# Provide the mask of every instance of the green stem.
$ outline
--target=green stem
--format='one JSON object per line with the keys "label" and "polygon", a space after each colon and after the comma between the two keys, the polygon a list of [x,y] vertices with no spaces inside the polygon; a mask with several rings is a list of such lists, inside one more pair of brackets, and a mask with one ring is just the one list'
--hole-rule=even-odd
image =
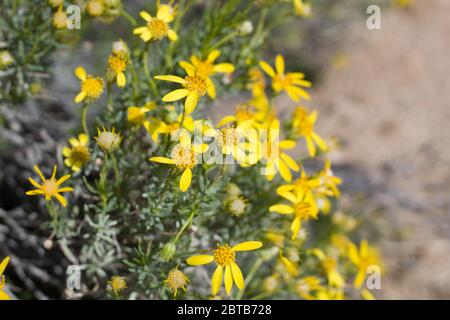
{"label": "green stem", "polygon": [[120,12],[122,16],[128,20],[132,25],[132,26],[136,26],[137,25],[137,21],[129,14],[122,8],[121,8]]}
{"label": "green stem", "polygon": [[196,210],[194,209],[191,213],[189,217],[184,224],[176,236],[174,240],[174,243],[176,243],[182,234],[192,223],[192,221],[195,215]]}
{"label": "green stem", "polygon": [[118,180],[120,176],[118,166],[117,160],[114,154],[111,154],[112,161],[113,165],[113,169],[115,174],[116,179]]}
{"label": "green stem", "polygon": [[87,124],[87,116],[89,105],[90,104],[84,103],[82,109],[81,119],[82,125],[83,130],[85,134],[89,137],[89,132]]}
{"label": "green stem", "polygon": [[108,111],[112,112],[113,111],[112,104],[113,100],[112,102],[111,87],[111,83],[108,83],[107,86],[107,107]]}
{"label": "green stem", "polygon": [[55,208],[52,201],[47,201],[46,204],[46,206],[48,210],[52,221],[51,220],[52,229],[53,227],[52,233],[50,237],[50,239],[54,237],[57,233],[58,223],[58,213]]}

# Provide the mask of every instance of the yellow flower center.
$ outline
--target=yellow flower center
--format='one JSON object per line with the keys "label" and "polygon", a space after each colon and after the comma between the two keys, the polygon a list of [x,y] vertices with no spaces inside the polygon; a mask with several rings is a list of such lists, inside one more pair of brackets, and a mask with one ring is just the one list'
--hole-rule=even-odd
{"label": "yellow flower center", "polygon": [[72,163],[83,164],[89,161],[90,157],[90,153],[88,148],[85,146],[76,146],[78,147],[73,147],[70,154],[68,158]]}
{"label": "yellow flower center", "polygon": [[185,276],[182,272],[177,269],[174,269],[170,271],[166,280],[166,284],[173,290],[174,290],[185,287],[187,284],[187,280]]}
{"label": "yellow flower center", "polygon": [[310,217],[311,215],[311,210],[312,208],[310,204],[306,202],[300,202],[295,205],[295,212],[296,216],[302,219],[306,219]]}
{"label": "yellow flower center", "polygon": [[236,118],[238,122],[243,122],[249,120],[253,118],[253,113],[250,107],[246,105],[238,105],[236,109]]}
{"label": "yellow flower center", "polygon": [[192,168],[197,164],[197,160],[193,149],[190,145],[184,145],[180,143],[175,146],[172,151],[172,158],[175,162],[176,166],[181,169]]}
{"label": "yellow flower center", "polygon": [[196,69],[197,73],[200,77],[207,78],[212,74],[213,74],[213,68],[214,66],[210,63],[206,61],[201,61],[196,65]]}
{"label": "yellow flower center", "polygon": [[205,95],[208,85],[206,79],[198,75],[193,75],[195,76],[186,76],[185,79],[186,82],[185,86],[187,90],[197,92],[199,96],[201,96]]}
{"label": "yellow flower center", "polygon": [[119,56],[115,55],[110,55],[108,59],[108,67],[116,74],[117,74],[124,71],[126,68],[127,63],[124,59]]}
{"label": "yellow flower center", "polygon": [[[238,135],[235,128],[233,128],[227,127],[220,130],[220,133],[218,137],[218,145],[221,147],[225,146],[228,148],[233,148],[237,145],[238,141]],[[232,150],[227,150],[230,151]]]}
{"label": "yellow flower center", "polygon": [[330,258],[327,257],[322,263],[322,265],[326,272],[329,272],[335,269],[337,265],[336,261],[334,259]]}
{"label": "yellow flower center", "polygon": [[115,276],[111,278],[110,284],[113,291],[120,291],[126,288],[126,282],[123,277]]}
{"label": "yellow flower center", "polygon": [[42,185],[42,188],[41,188],[44,194],[44,196],[49,197],[53,196],[58,193],[58,188],[57,181],[54,179],[48,179],[50,180],[45,180]]}
{"label": "yellow flower center", "polygon": [[227,245],[222,245],[224,246],[218,246],[216,250],[214,252],[214,258],[216,262],[220,265],[224,267],[224,266],[231,265],[235,260],[235,253],[231,248],[231,247]]}
{"label": "yellow flower center", "polygon": [[53,17],[53,24],[56,28],[60,29],[68,27],[67,26],[67,16],[66,12],[59,11],[55,13]]}
{"label": "yellow flower center", "polygon": [[153,18],[152,20],[147,23],[147,27],[151,34],[152,34],[152,38],[155,40],[160,40],[166,36],[169,30],[169,28],[167,24],[163,21],[157,18]]}
{"label": "yellow flower center", "polygon": [[280,91],[284,89],[289,86],[293,85],[293,83],[292,78],[288,75],[280,74],[282,75],[275,75],[275,77],[273,79],[273,84],[275,91]]}
{"label": "yellow flower center", "polygon": [[91,76],[87,76],[87,77],[82,83],[81,90],[86,93],[87,97],[90,98],[96,99],[96,98],[100,97],[103,92],[103,80],[100,78],[96,78]]}
{"label": "yellow flower center", "polygon": [[298,178],[295,182],[296,188],[300,189],[301,190],[306,193],[307,191],[308,193],[311,189],[309,185],[308,184],[308,177],[300,177],[302,178]]}

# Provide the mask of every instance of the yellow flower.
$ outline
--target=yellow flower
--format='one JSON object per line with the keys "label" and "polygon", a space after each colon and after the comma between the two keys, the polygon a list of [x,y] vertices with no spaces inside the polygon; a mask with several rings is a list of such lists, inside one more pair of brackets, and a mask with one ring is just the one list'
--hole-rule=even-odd
{"label": "yellow flower", "polygon": [[97,17],[102,15],[105,7],[104,2],[104,0],[89,0],[86,7],[88,13],[92,16]]}
{"label": "yellow flower", "polygon": [[279,187],[276,189],[277,194],[287,199],[291,198],[292,199],[296,198],[301,199],[307,196],[314,198],[313,196],[316,190],[318,190],[321,185],[321,181],[319,178],[315,178],[309,177],[303,169],[301,171],[300,177],[291,184],[286,184]]}
{"label": "yellow flower", "polygon": [[98,145],[104,152],[108,152],[108,153],[112,152],[118,148],[121,142],[122,137],[121,137],[120,133],[116,133],[114,126],[111,131],[106,130],[103,126],[103,131],[100,131],[99,127],[97,130],[98,134],[95,138],[96,141]]}
{"label": "yellow flower", "polygon": [[198,74],[191,68],[187,68],[186,66],[182,66],[185,71],[187,75],[185,78],[173,75],[161,75],[155,76],[155,79],[166,81],[173,82],[181,84],[184,88],[172,91],[167,94],[163,96],[162,101],[167,102],[171,102],[180,100],[185,98],[185,111],[188,115],[193,112],[198,103],[199,99],[206,94],[209,83],[208,79],[203,77]]}
{"label": "yellow flower", "polygon": [[89,139],[86,134],[82,133],[83,134],[79,134],[78,139],[74,138],[69,139],[69,143],[71,146],[71,148],[65,146],[62,151],[63,156],[66,158],[64,162],[66,166],[70,167],[74,171],[76,172],[80,170],[82,166],[86,164],[90,159],[90,153],[88,145],[89,145]]}
{"label": "yellow flower", "polygon": [[77,104],[85,100],[89,100],[87,101],[98,99],[102,95],[104,88],[104,84],[103,79],[99,77],[95,77],[91,75],[88,75],[83,67],[80,66],[75,69],[75,74],[81,81],[81,89],[80,93],[76,96],[74,100]]}
{"label": "yellow flower", "polygon": [[5,277],[3,274],[9,262],[10,258],[9,256],[8,256],[4,258],[0,264],[0,300],[11,300],[11,299],[8,294],[3,291],[3,289],[6,283],[5,278]]}
{"label": "yellow flower", "polygon": [[62,10],[62,6],[60,6],[57,12],[54,13],[53,20],[53,26],[58,29],[63,29],[67,27],[67,16],[66,12]]}
{"label": "yellow flower", "polygon": [[189,135],[181,133],[180,136],[180,141],[172,150],[171,154],[171,158],[163,157],[153,157],[148,160],[161,163],[174,165],[183,172],[180,179],[179,183],[179,187],[182,192],[186,192],[189,187],[191,183],[192,177],[192,170],[198,163],[197,155],[206,152],[207,145],[203,144],[192,144]]}
{"label": "yellow flower", "polygon": [[114,293],[119,293],[123,290],[127,288],[127,285],[124,277],[117,276],[113,276],[109,282],[108,280],[108,283]]}
{"label": "yellow flower", "polygon": [[167,286],[174,292],[174,297],[176,297],[178,289],[182,288],[181,289],[186,293],[186,286],[188,285],[189,281],[189,280],[186,275],[178,269],[178,265],[177,267],[171,270],[168,275],[165,281],[164,281]]}
{"label": "yellow flower", "polygon": [[239,267],[235,262],[236,252],[243,251],[248,251],[255,250],[262,247],[262,243],[258,241],[246,241],[238,244],[232,247],[228,245],[218,245],[216,250],[214,250],[213,255],[201,255],[193,256],[187,259],[187,264],[195,266],[207,264],[215,261],[217,265],[211,281],[211,288],[212,295],[216,295],[220,289],[222,282],[224,276],[225,280],[225,288],[228,295],[230,294],[234,282],[238,288],[242,290],[245,287],[244,278]]}
{"label": "yellow flower", "polygon": [[324,271],[327,276],[328,282],[329,285],[338,288],[342,288],[345,283],[344,279],[338,270],[338,265],[337,260],[331,257],[326,256],[324,252],[320,249],[311,249],[312,254],[318,258]]}
{"label": "yellow flower", "polygon": [[211,77],[217,73],[229,74],[234,72],[235,68],[233,64],[229,63],[224,63],[214,64],[215,60],[220,56],[221,52],[216,49],[209,53],[206,60],[202,60],[198,57],[193,55],[191,58],[191,63],[184,61],[180,61],[180,66],[186,70],[190,69],[192,73],[195,73],[208,81],[207,92],[212,99],[216,99],[216,91],[214,83]]}
{"label": "yellow flower", "polygon": [[337,198],[340,197],[340,192],[338,186],[342,183],[342,179],[334,175],[331,167],[331,163],[329,159],[325,159],[324,168],[319,174],[318,179],[320,180],[321,188],[319,189],[319,193],[329,196],[332,196]]}
{"label": "yellow flower", "polygon": [[152,109],[146,106],[142,107],[138,107],[132,106],[127,109],[127,121],[129,122],[131,126],[139,126],[144,124],[146,120],[146,113],[148,113]]}
{"label": "yellow flower", "polygon": [[313,276],[309,276],[301,279],[296,282],[295,285],[294,289],[297,294],[302,298],[307,300],[311,300],[315,299],[314,294],[313,296],[314,291],[321,290],[325,289],[322,286],[319,279]]}
{"label": "yellow flower", "polygon": [[270,123],[267,133],[267,137],[264,137],[263,141],[260,141],[260,149],[259,158],[264,161],[266,178],[270,181],[273,179],[277,172],[279,172],[281,176],[286,182],[290,182],[292,178],[291,170],[296,172],[300,169],[296,162],[287,154],[282,150],[288,150],[292,149],[296,146],[296,142],[292,140],[285,140],[279,141],[279,128],[280,124],[278,119],[274,119]]}
{"label": "yellow flower", "polygon": [[[258,160],[257,154],[258,148],[257,144],[258,140],[257,131],[251,127],[253,123],[253,120],[249,120],[241,122],[237,122],[236,121],[236,117],[232,116],[226,116],[217,123],[216,128],[210,128],[204,132],[206,136],[215,138],[215,142],[221,153],[226,156],[230,155],[239,163],[243,165],[250,165],[255,164]],[[236,126],[232,125],[231,122],[236,122]]]}
{"label": "yellow flower", "polygon": [[73,188],[69,187],[59,188],[62,183],[63,183],[71,177],[71,175],[65,175],[57,180],[56,177],[57,167],[55,164],[52,175],[50,179],[45,179],[45,178],[37,166],[34,166],[34,169],[38,174],[42,181],[42,184],[37,183],[34,179],[30,177],[29,180],[32,185],[37,188],[26,192],[26,195],[32,196],[36,195],[40,195],[44,196],[46,201],[50,201],[53,196],[60,202],[63,207],[67,207],[67,200],[59,193],[68,192],[72,192]]}
{"label": "yellow flower", "polygon": [[304,137],[307,143],[308,152],[312,158],[316,155],[316,144],[323,151],[327,151],[328,149],[327,145],[323,139],[314,131],[314,126],[317,119],[317,111],[308,114],[306,110],[301,107],[297,107],[294,112],[293,116],[292,127],[295,135],[300,137]]}
{"label": "yellow flower", "polygon": [[361,241],[359,251],[357,247],[354,243],[349,243],[348,255],[351,261],[357,269],[357,274],[354,280],[354,288],[361,288],[362,285],[367,273],[367,268],[372,265],[380,266],[381,262],[380,263],[379,253],[377,249],[373,247],[369,246],[368,242],[365,239]]}
{"label": "yellow flower", "polygon": [[317,218],[318,210],[312,195],[306,195],[300,198],[290,193],[290,197],[285,197],[292,203],[288,205],[286,204],[277,204],[270,207],[268,211],[275,212],[282,214],[294,214],[294,219],[291,225],[292,236],[292,240],[296,240],[301,226],[302,221],[306,221],[311,218],[315,219]]}
{"label": "yellow flower", "polygon": [[289,73],[285,73],[285,64],[284,59],[281,55],[277,55],[275,62],[276,71],[267,63],[263,61],[260,61],[259,65],[272,79],[272,87],[274,91],[278,93],[282,91],[286,91],[286,92],[294,101],[298,101],[302,98],[308,100],[310,99],[310,95],[303,89],[300,87],[304,87],[308,88],[312,86],[311,82],[304,80],[304,74],[299,72]]}
{"label": "yellow flower", "polygon": [[126,77],[124,72],[126,69],[128,62],[123,56],[119,55],[111,54],[108,59],[108,61],[107,78],[113,80],[115,77],[117,84],[118,87],[124,87],[126,84]]}
{"label": "yellow flower", "polygon": [[144,11],[140,11],[140,16],[147,22],[146,26],[135,28],[133,31],[134,34],[140,35],[140,37],[143,41],[147,42],[151,40],[160,40],[167,36],[171,41],[176,41],[178,37],[175,31],[170,28],[169,23],[174,20],[175,13],[175,9],[169,5],[164,4],[158,6],[156,17],[152,17],[148,12]]}
{"label": "yellow flower", "polygon": [[294,9],[295,13],[297,16],[306,17],[310,17],[312,13],[311,6],[309,3],[304,3],[303,0],[293,0]]}

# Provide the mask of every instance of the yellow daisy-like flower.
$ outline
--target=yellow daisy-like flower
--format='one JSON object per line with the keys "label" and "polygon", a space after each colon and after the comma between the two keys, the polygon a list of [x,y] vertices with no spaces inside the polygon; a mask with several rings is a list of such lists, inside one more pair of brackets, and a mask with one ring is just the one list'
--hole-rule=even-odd
{"label": "yellow daisy-like flower", "polygon": [[60,193],[68,192],[72,192],[74,188],[68,187],[60,188],[60,185],[70,178],[72,175],[65,175],[59,179],[56,179],[57,166],[55,164],[52,175],[50,179],[45,179],[42,173],[37,166],[34,166],[34,169],[42,180],[42,184],[37,183],[34,179],[30,177],[29,180],[32,185],[38,189],[27,191],[26,195],[32,196],[36,195],[40,195],[44,196],[46,201],[50,201],[53,196],[60,202],[63,207],[67,207],[67,201]]}
{"label": "yellow daisy-like flower", "polygon": [[3,291],[3,289],[6,284],[5,276],[3,274],[9,262],[10,258],[9,256],[8,256],[4,258],[0,264],[0,300],[11,300],[11,299],[7,293]]}
{"label": "yellow daisy-like flower", "polygon": [[99,147],[105,152],[112,152],[118,148],[121,142],[122,138],[120,134],[115,132],[115,128],[113,127],[111,131],[107,130],[103,127],[103,131],[100,131],[99,127],[97,130],[98,134],[95,138],[96,141]]}
{"label": "yellow daisy-like flower", "polygon": [[195,73],[202,78],[207,79],[208,83],[207,89],[207,93],[212,99],[216,99],[216,89],[211,77],[217,73],[230,74],[234,72],[235,68],[233,64],[229,63],[224,63],[214,64],[214,63],[221,53],[220,51],[216,49],[209,53],[206,60],[202,60],[196,56],[191,56],[191,63],[184,61],[180,61],[180,66],[184,68],[185,70],[190,69],[192,73]]}
{"label": "yellow daisy-like flower", "polygon": [[188,115],[193,112],[198,103],[199,99],[206,94],[210,82],[208,79],[197,74],[195,70],[184,65],[182,66],[185,71],[187,75],[185,78],[173,75],[161,75],[155,76],[155,79],[166,81],[173,82],[181,84],[184,88],[175,90],[163,96],[162,101],[167,102],[171,102],[180,100],[185,98],[185,111]]}
{"label": "yellow daisy-like flower", "polygon": [[273,119],[270,124],[267,135],[260,143],[260,159],[265,161],[263,163],[265,166],[265,175],[270,182],[273,179],[278,171],[281,176],[286,182],[290,182],[292,179],[292,175],[291,170],[296,172],[300,170],[298,163],[282,150],[288,150],[292,149],[296,146],[296,142],[292,140],[285,140],[279,141],[279,128],[280,124],[278,119]]}
{"label": "yellow daisy-like flower", "polygon": [[243,251],[249,251],[258,249],[262,247],[262,243],[258,241],[246,241],[238,244],[232,247],[228,245],[218,245],[216,250],[214,250],[213,255],[201,255],[193,256],[187,259],[187,264],[195,266],[207,264],[212,262],[216,262],[217,266],[213,275],[211,283],[211,291],[212,295],[216,295],[220,289],[224,277],[225,279],[225,288],[228,295],[230,294],[234,282],[238,288],[242,290],[245,286],[244,278],[240,269],[236,262],[236,252]]}
{"label": "yellow daisy-like flower", "polygon": [[305,195],[305,197],[299,198],[292,194],[285,199],[290,200],[291,204],[277,204],[270,207],[269,211],[287,215],[294,214],[294,219],[291,225],[292,236],[292,240],[296,240],[301,227],[301,223],[310,219],[310,218],[317,219],[318,209],[313,197],[311,194]]}
{"label": "yellow daisy-like flower", "polygon": [[354,287],[360,289],[367,274],[367,268],[372,265],[380,266],[380,260],[379,253],[376,248],[369,246],[368,241],[364,239],[361,242],[359,248],[353,243],[351,241],[348,245],[348,256],[353,264],[357,269],[357,274],[354,280]]}
{"label": "yellow daisy-like flower", "polygon": [[218,148],[224,156],[231,155],[239,164],[248,165],[254,164],[258,161],[257,154],[258,149],[257,145],[258,139],[257,132],[253,127],[252,129],[253,120],[250,120],[238,123],[235,125],[231,124],[237,119],[233,116],[226,116],[217,123],[216,128],[211,128],[205,131],[205,136],[214,137]]}
{"label": "yellow daisy-like flower", "polygon": [[95,77],[91,75],[88,75],[83,67],[80,66],[75,69],[75,74],[81,81],[81,89],[79,94],[75,97],[74,102],[79,103],[85,100],[89,101],[97,99],[102,95],[104,88],[104,84],[103,79],[99,77]]}
{"label": "yellow daisy-like flower", "polygon": [[83,134],[79,134],[78,139],[74,138],[69,139],[69,143],[71,146],[71,148],[65,146],[62,151],[63,156],[66,158],[64,162],[66,166],[70,167],[74,172],[80,171],[81,167],[87,163],[90,159],[90,153],[88,145],[89,145],[89,139],[86,134],[82,133]]}
{"label": "yellow daisy-like flower", "polygon": [[140,16],[147,22],[146,26],[139,27],[134,29],[133,33],[140,36],[143,41],[147,42],[151,40],[160,40],[167,37],[172,41],[176,41],[178,37],[175,31],[170,28],[169,23],[173,21],[175,14],[175,10],[172,6],[165,4],[158,6],[156,17],[152,17],[148,12],[144,11],[140,11]]}
{"label": "yellow daisy-like flower", "polygon": [[54,13],[52,22],[54,27],[58,29],[62,29],[67,28],[67,16],[66,12],[62,10],[62,6],[60,6],[57,12]]}
{"label": "yellow daisy-like flower", "polygon": [[113,276],[110,281],[108,281],[109,286],[110,284],[111,290],[115,293],[119,293],[123,290],[127,288],[127,286],[125,278],[120,276]]}
{"label": "yellow daisy-like flower", "polygon": [[275,70],[267,63],[263,61],[258,62],[260,66],[272,79],[272,87],[274,91],[278,93],[284,91],[289,95],[289,97],[295,101],[298,101],[302,98],[310,101],[310,96],[302,87],[308,88],[312,86],[312,83],[304,79],[305,75],[299,72],[289,73],[285,73],[285,64],[284,59],[281,55],[277,55],[275,62]]}
{"label": "yellow daisy-like flower", "polygon": [[314,157],[316,154],[316,145],[323,151],[327,151],[328,147],[326,143],[314,130],[314,126],[316,122],[318,113],[315,111],[309,114],[303,107],[297,107],[294,112],[293,117],[292,124],[292,128],[295,135],[300,137],[304,137],[306,141],[308,151],[311,157]]}
{"label": "yellow daisy-like flower", "polygon": [[171,270],[168,275],[164,282],[173,292],[174,293],[174,297],[176,297],[178,289],[182,288],[181,289],[186,293],[186,287],[189,283],[190,282],[186,275],[178,269],[178,265],[177,267]]}
{"label": "yellow daisy-like flower", "polygon": [[124,87],[126,84],[126,77],[124,72],[126,69],[127,65],[129,62],[125,57],[121,55],[111,54],[108,59],[107,78],[112,80],[116,78],[117,86],[120,87]]}
{"label": "yellow daisy-like flower", "polygon": [[325,159],[324,168],[319,174],[318,178],[321,184],[321,188],[319,189],[319,193],[329,196],[336,197],[336,198],[340,197],[340,191],[338,187],[342,182],[342,179],[334,175],[334,174],[331,168],[331,163],[329,159]]}
{"label": "yellow daisy-like flower", "polygon": [[163,157],[153,157],[148,160],[152,161],[167,164],[175,165],[182,173],[179,183],[179,187],[182,192],[186,192],[189,187],[191,183],[192,177],[192,170],[198,163],[198,155],[206,152],[207,146],[206,144],[192,144],[189,135],[181,133],[180,136],[180,141],[172,150],[171,154],[171,158]]}

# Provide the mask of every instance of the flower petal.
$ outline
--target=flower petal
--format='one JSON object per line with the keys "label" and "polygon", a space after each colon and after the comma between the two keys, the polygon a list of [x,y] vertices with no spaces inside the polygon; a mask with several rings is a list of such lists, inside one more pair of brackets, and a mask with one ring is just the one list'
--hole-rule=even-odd
{"label": "flower petal", "polygon": [[235,251],[248,251],[255,250],[261,247],[262,247],[262,242],[258,241],[247,241],[238,244],[232,247],[232,250]]}
{"label": "flower petal", "polygon": [[56,199],[60,202],[63,207],[66,207],[67,206],[67,202],[65,198],[58,193],[55,194]]}
{"label": "flower petal", "polygon": [[85,69],[81,66],[80,66],[75,69],[75,73],[76,77],[82,81],[86,80],[87,75]]}
{"label": "flower petal", "polygon": [[187,115],[188,115],[193,112],[196,106],[197,106],[198,100],[199,98],[197,93],[195,92],[190,92],[187,96],[185,103],[185,111]]}
{"label": "flower petal", "polygon": [[39,189],[41,188],[41,185],[35,181],[35,180],[30,177],[28,179],[31,184],[35,187]]}
{"label": "flower petal", "polygon": [[276,205],[274,205],[269,208],[269,211],[274,212],[276,212],[280,214],[290,214],[294,213],[294,208],[288,205],[280,204]]}
{"label": "flower petal", "polygon": [[174,160],[169,158],[163,157],[152,157],[148,160],[160,163],[169,164],[175,164]]}
{"label": "flower petal", "polygon": [[235,70],[235,68],[233,64],[229,63],[221,63],[219,64],[218,64],[213,67],[213,71],[215,72],[222,73],[233,73]]}
{"label": "flower petal", "polygon": [[234,281],[239,289],[241,290],[244,289],[245,285],[244,279],[241,271],[238,265],[234,262],[231,264],[231,268]]}
{"label": "flower petal", "polygon": [[86,97],[86,92],[82,91],[74,98],[75,103],[79,103],[83,101]]}
{"label": "flower petal", "polygon": [[213,296],[217,294],[220,289],[222,283],[223,275],[223,267],[220,265],[218,265],[213,275],[211,282],[211,292]]}
{"label": "flower petal", "polygon": [[191,183],[192,177],[192,173],[191,169],[187,168],[186,168],[183,173],[180,179],[179,185],[180,189],[182,192],[186,192],[189,187]]}
{"label": "flower petal", "polygon": [[183,84],[185,84],[185,80],[181,77],[172,75],[160,75],[153,77],[158,80],[168,81]]}
{"label": "flower petal", "polygon": [[122,72],[121,72],[117,74],[117,86],[120,87],[124,87],[126,84],[126,78],[124,73]]}
{"label": "flower petal", "polygon": [[37,172],[43,182],[44,181],[46,180],[39,168],[36,166],[34,166],[34,170]]}
{"label": "flower petal", "polygon": [[207,58],[207,62],[212,63],[219,57],[221,53],[220,50],[216,49],[212,51],[208,54]]}
{"label": "flower petal", "polygon": [[284,59],[281,55],[277,55],[276,58],[275,62],[275,66],[276,68],[277,74],[284,74],[285,70],[285,64]]}
{"label": "flower petal", "polygon": [[71,177],[71,175],[65,175],[59,179],[56,184],[57,184],[57,186],[61,185],[63,183]]}
{"label": "flower petal", "polygon": [[260,61],[259,64],[259,65],[263,70],[265,72],[271,77],[273,77],[275,76],[275,72],[274,70],[269,64],[264,61]]}
{"label": "flower petal", "polygon": [[225,281],[225,287],[227,295],[229,295],[231,291],[233,283],[233,280],[231,268],[228,264],[225,268],[225,277],[224,275]]}
{"label": "flower petal", "polygon": [[177,89],[165,95],[162,99],[162,101],[167,102],[171,102],[176,101],[182,99],[187,96],[188,96],[189,92],[189,90],[185,89]]}
{"label": "flower petal", "polygon": [[201,265],[208,264],[214,261],[214,256],[210,255],[198,255],[190,257],[186,261],[186,263],[193,266],[197,266]]}
{"label": "flower petal", "polygon": [[10,256],[6,256],[2,261],[0,264],[0,278],[3,275],[4,271],[6,268],[10,260]]}
{"label": "flower petal", "polygon": [[298,217],[296,217],[293,221],[291,225],[292,236],[292,240],[295,240],[297,238],[299,231],[301,227],[301,219]]}
{"label": "flower petal", "polygon": [[148,13],[145,11],[141,11],[139,14],[144,20],[148,22],[152,20],[152,16]]}

